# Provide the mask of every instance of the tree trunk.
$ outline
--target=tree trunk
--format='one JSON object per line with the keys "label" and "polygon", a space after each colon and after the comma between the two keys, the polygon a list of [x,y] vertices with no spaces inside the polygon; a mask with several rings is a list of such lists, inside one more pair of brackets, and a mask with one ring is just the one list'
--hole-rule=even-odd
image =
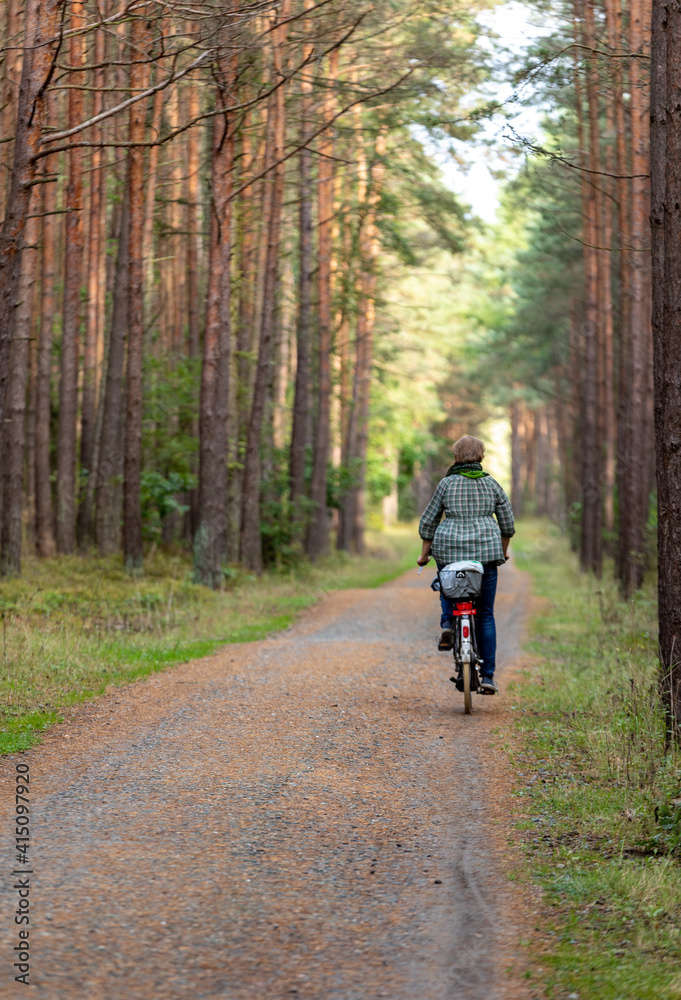
{"label": "tree trunk", "polygon": [[[35,550],[35,432],[37,361],[38,308],[35,303],[35,293],[33,299],[33,312],[31,320],[31,336],[29,344],[28,382],[25,424],[25,440],[24,459],[25,475],[24,479],[25,487],[26,518],[27,538],[32,550]],[[37,280],[39,253],[35,267]],[[39,242],[36,246],[36,254],[39,249]]]}
{"label": "tree trunk", "polygon": [[[145,272],[145,289],[147,297],[151,298],[154,266],[154,218],[158,172],[159,146],[155,145],[150,148],[146,174],[146,182],[143,243],[143,256]],[[161,90],[154,95],[151,126],[152,135],[155,140],[160,138],[161,132],[163,107],[166,90]]]}
{"label": "tree trunk", "polygon": [[[237,402],[240,441],[245,440],[250,410],[252,373],[253,365],[251,353],[255,339],[256,258],[255,237],[256,233],[255,216],[256,185],[246,186],[240,196],[240,230],[239,263],[240,283],[238,312],[239,318],[237,337]],[[243,185],[253,175],[255,159],[253,149],[253,140],[248,130],[249,121],[247,116],[242,120],[240,181]],[[272,178],[268,178],[260,184],[267,189]]]}
{"label": "tree trunk", "polygon": [[554,419],[556,434],[556,460],[557,466],[555,473],[557,504],[557,520],[565,524],[565,515],[569,513],[572,500],[571,491],[572,483],[571,468],[573,460],[570,437],[570,433],[574,419],[569,394],[565,394],[565,380],[559,376],[556,380],[555,394]]}
{"label": "tree trunk", "polygon": [[129,265],[129,217],[128,184],[124,189],[113,291],[113,301],[102,408],[98,462],[95,518],[97,548],[103,556],[119,551],[121,539],[121,478],[123,470],[123,440],[124,426],[122,410],[125,344],[127,329]]}
{"label": "tree trunk", "polygon": [[[187,275],[188,331],[187,351],[190,358],[198,358],[200,353],[199,280],[202,261],[202,231],[200,155],[200,131],[198,127],[189,128],[187,140],[186,214],[187,224]],[[187,500],[188,509],[185,522],[185,534],[192,542],[198,519],[198,493],[195,489],[190,491]],[[191,80],[189,84],[189,121],[196,119],[200,112],[200,94],[198,82]],[[193,412],[188,430],[193,438],[198,438],[198,420]],[[192,460],[192,472],[197,473],[196,459]]]}
{"label": "tree trunk", "polygon": [[[338,255],[334,264],[335,271],[333,277],[334,285],[337,290],[338,304],[335,321],[338,367],[338,434],[335,451],[335,465],[341,466],[347,432],[351,398],[350,379],[351,372],[349,306],[351,294],[350,272],[352,265],[352,231],[347,211],[343,212],[343,206],[348,200],[346,193],[348,180],[344,172],[338,171],[336,175],[335,228],[337,228],[336,244],[338,248]],[[341,515],[336,511],[337,517]]]}
{"label": "tree trunk", "polygon": [[556,405],[547,408],[549,439],[548,443],[549,451],[548,490],[547,501],[548,515],[553,522],[560,523],[562,512],[564,508],[559,472],[560,468],[560,447],[561,443],[560,432],[560,419],[557,413]]}
{"label": "tree trunk", "polygon": [[[585,302],[582,405],[581,422],[581,486],[582,520],[580,548],[580,561],[583,571],[592,570],[598,577],[602,568],[602,500],[600,488],[600,474],[598,428],[599,328],[598,303],[598,260],[596,248],[598,235],[595,223],[598,215],[597,189],[591,175],[583,169],[581,180],[584,256],[584,298]],[[583,98],[578,62],[575,64],[575,85],[577,109],[578,137],[582,167],[596,169],[591,162],[596,153],[597,137],[589,130],[590,148],[587,156],[583,115]],[[595,100],[596,83],[591,72],[587,78],[587,99]],[[583,16],[589,0],[581,0],[576,14]],[[589,34],[587,29],[582,37],[585,44],[589,45]]]}
{"label": "tree trunk", "polygon": [[272,188],[277,175],[271,170],[275,159],[276,140],[273,135],[276,127],[273,117],[276,98],[274,97],[262,106],[260,116],[262,123],[262,138],[253,161],[255,172],[264,171],[265,175],[254,187],[253,219],[252,223],[254,236],[253,259],[254,270],[253,281],[253,321],[248,349],[251,354],[246,383],[248,388],[247,425],[250,419],[254,386],[257,375],[257,360],[264,302],[264,290],[269,242],[268,237],[272,198]]}
{"label": "tree trunk", "polygon": [[[569,393],[566,406],[561,412],[561,418],[565,422],[564,451],[566,458],[564,469],[564,486],[567,509],[571,518],[580,495],[578,462],[580,434],[581,404],[581,347],[579,330],[578,303],[573,301],[570,318]],[[575,548],[574,532],[570,534],[571,548]]]}
{"label": "tree trunk", "polygon": [[[329,521],[326,495],[327,487],[330,434],[331,380],[330,356],[331,352],[332,318],[331,285],[334,173],[334,129],[328,129],[322,136],[319,149],[318,188],[318,285],[319,293],[318,402],[313,465],[310,496],[313,507],[307,542],[307,554],[313,560],[326,553],[329,545]],[[326,121],[331,120],[336,104],[333,87],[337,70],[337,59],[330,57],[329,73],[326,83],[327,90],[322,113]]]}
{"label": "tree trunk", "polygon": [[522,468],[520,412],[521,402],[515,399],[511,404],[510,412],[511,432],[511,464],[512,468],[511,487],[511,502],[515,516],[520,517],[522,513]]}
{"label": "tree trunk", "polygon": [[364,272],[363,276],[357,328],[358,354],[358,363],[356,377],[358,388],[357,398],[356,473],[357,477],[351,509],[351,551],[362,555],[366,546],[364,537],[366,500],[365,496],[366,478],[366,456],[367,452],[371,370],[373,355],[373,333],[375,318],[375,294],[376,278],[373,270]]}
{"label": "tree trunk", "polygon": [[339,519],[336,546],[338,550],[348,552],[352,549],[353,527],[356,516],[357,491],[353,480],[357,473],[358,427],[360,378],[363,367],[363,356],[364,336],[360,340],[361,325],[360,320],[358,316],[356,344],[356,357],[352,382],[352,390],[347,408],[347,422],[343,442],[341,468],[342,472],[349,482],[348,486],[341,490],[340,498]]}
{"label": "tree trunk", "polygon": [[[622,58],[613,58],[611,62],[612,88],[612,113],[614,121],[614,172],[617,176],[615,187],[617,214],[619,316],[618,317],[619,352],[617,382],[616,451],[615,472],[617,492],[620,503],[620,522],[623,515],[621,509],[621,500],[626,488],[623,480],[628,475],[625,454],[625,430],[628,412],[628,389],[631,381],[629,368],[631,323],[630,312],[631,235],[630,230],[630,179],[631,165],[627,146],[628,126],[626,121],[623,94],[625,87],[624,62]],[[622,30],[622,6],[619,0],[606,0],[605,7],[608,46],[616,57],[628,49]],[[618,542],[616,561],[619,574],[621,547]]]}
{"label": "tree trunk", "polygon": [[[144,179],[144,154],[142,145],[130,147],[128,154],[127,194],[129,211],[128,230],[128,349],[127,353],[123,517],[124,556],[126,572],[138,576],[143,570],[143,546],[141,504],[141,489],[143,382],[143,341],[144,285],[143,232],[145,194]],[[130,143],[143,143],[145,136],[146,101],[139,101],[130,107],[128,132]],[[147,50],[148,30],[140,12],[132,22],[130,30],[130,51],[134,59]],[[133,61],[130,68],[130,88],[132,92],[141,89],[144,82],[144,68]]]}
{"label": "tree trunk", "polygon": [[[294,367],[292,363],[292,346],[295,339],[293,332],[296,320],[295,295],[294,252],[283,251],[282,257],[279,293],[281,305],[278,311],[276,361],[273,398],[273,437],[274,449],[283,452],[286,446],[286,433],[289,425],[287,398],[288,388]],[[290,232],[294,232],[295,226],[291,219]]]}
{"label": "tree trunk", "polygon": [[[62,554],[71,554],[75,549],[76,503],[76,476],[79,358],[84,245],[83,206],[83,156],[81,148],[74,148],[68,153],[69,176],[66,194],[66,216],[65,239],[68,250],[64,257],[64,287],[57,453],[57,506],[56,533],[57,551]],[[85,23],[84,3],[74,0],[71,6],[71,30],[75,32],[71,37],[69,59],[72,66],[82,66],[84,58],[84,36],[80,33]],[[73,127],[82,121],[84,108],[83,92],[80,88],[82,73],[78,71],[71,73],[68,95],[68,127]]]}
{"label": "tree trunk", "polygon": [[12,576],[21,572],[23,478],[26,399],[29,368],[29,351],[34,283],[37,266],[37,245],[38,227],[36,218],[29,218],[26,225],[24,246],[21,252],[21,272],[10,356],[9,377],[6,390],[5,421],[2,445],[2,525],[0,535],[0,576]]}
{"label": "tree trunk", "polygon": [[[198,357],[200,349],[199,297],[199,278],[202,243],[201,238],[200,143],[200,130],[195,127],[188,131],[187,175],[186,182],[187,216],[187,280],[188,302],[188,353],[190,357]],[[200,93],[198,81],[191,80],[189,84],[189,121],[196,119],[200,112]]]}
{"label": "tree trunk", "polygon": [[593,4],[588,2],[583,4],[584,20],[583,39],[588,51],[587,74],[587,99],[589,130],[589,166],[592,173],[588,175],[594,216],[590,219],[592,247],[584,250],[595,255],[595,308],[597,361],[596,378],[597,383],[595,425],[596,435],[595,463],[598,499],[596,550],[594,554],[594,567],[597,574],[601,573],[602,555],[602,532],[604,517],[611,530],[614,525],[614,426],[612,383],[612,297],[610,259],[611,229],[608,225],[609,200],[603,186],[609,182],[602,175],[599,94],[599,79],[596,48],[598,43],[595,30]]}
{"label": "tree trunk", "polygon": [[[90,200],[87,281],[88,297],[83,359],[83,378],[80,451],[81,485],[77,524],[78,544],[85,549],[92,543],[92,517],[97,409],[97,374],[100,338],[103,318],[100,314],[101,298],[99,294],[100,260],[102,249],[102,233],[106,204],[104,185],[103,150],[95,148],[92,153],[90,176]],[[103,96],[100,89],[104,86],[104,71],[101,65],[105,59],[104,32],[100,29],[95,32],[94,61],[97,68],[94,72],[94,92],[91,112],[94,117],[101,112],[103,105]],[[96,128],[91,131],[92,141],[101,140],[101,129]]]}
{"label": "tree trunk", "polygon": [[630,329],[625,339],[628,355],[625,361],[625,373],[628,377],[626,419],[623,434],[619,531],[618,546],[618,563],[620,582],[626,596],[641,585],[646,562],[645,528],[647,523],[650,485],[647,470],[648,447],[651,434],[649,390],[649,374],[652,364],[649,261],[646,249],[649,238],[649,109],[646,79],[640,56],[645,56],[648,48],[647,20],[648,6],[646,0],[631,0],[629,42],[631,51],[640,55],[631,60],[630,76],[631,142],[631,264]]}
{"label": "tree trunk", "polygon": [[354,509],[353,538],[353,550],[362,555],[365,550],[365,507],[366,467],[369,430],[370,392],[373,357],[373,335],[375,322],[376,274],[376,266],[380,248],[378,228],[376,222],[376,212],[381,193],[385,171],[384,159],[386,147],[385,131],[381,131],[376,139],[374,162],[371,171],[371,188],[368,200],[368,210],[366,234],[366,249],[363,253],[363,264],[362,285],[357,337],[364,342],[362,371],[359,380],[358,436],[357,453],[359,472]]}
{"label": "tree trunk", "polygon": [[548,512],[549,453],[547,414],[547,409],[545,405],[538,408],[536,416],[537,442],[537,478],[536,491],[537,495],[536,512],[539,517],[547,516]]}
{"label": "tree trunk", "polygon": [[[615,527],[615,485],[616,429],[614,364],[614,315],[612,293],[612,270],[613,224],[612,181],[606,177],[603,182],[605,189],[603,200],[603,247],[608,248],[602,251],[602,302],[604,382],[604,435],[605,457],[604,480],[605,492],[604,525],[610,543]],[[606,149],[605,171],[609,174],[616,173],[611,139],[614,132],[614,118],[612,104],[608,102],[606,112],[608,143]]]}
{"label": "tree trunk", "polygon": [[[255,337],[256,235],[255,211],[256,185],[249,185],[240,193],[236,213],[238,217],[236,258],[239,277],[238,300],[238,317],[235,341],[235,347],[233,420],[237,431],[231,446],[231,467],[228,474],[228,559],[232,562],[239,561],[241,522],[243,469],[243,461],[250,409],[251,396],[252,350]],[[245,185],[254,172],[253,138],[249,129],[249,115],[245,112],[240,123],[239,185]]]}
{"label": "tree trunk", "polygon": [[[263,569],[260,527],[260,452],[262,425],[270,373],[272,338],[274,326],[275,293],[277,282],[280,230],[285,178],[285,165],[279,162],[272,172],[274,176],[270,183],[266,260],[264,274],[258,358],[246,447],[242,495],[241,541],[240,549],[241,561],[249,568],[259,574]],[[283,156],[285,129],[285,89],[282,84],[270,97],[266,139],[273,149],[272,162],[278,162]],[[283,75],[283,52],[287,29],[286,22],[290,8],[290,0],[282,0],[273,39],[273,79],[280,79]]]}
{"label": "tree trunk", "polygon": [[[606,365],[606,415],[607,419],[606,438],[606,487],[605,526],[610,535],[609,544],[612,551],[612,540],[615,529],[615,490],[618,486],[617,471],[617,458],[619,451],[619,401],[617,394],[619,384],[615,376],[615,327],[619,321],[618,331],[621,342],[622,319],[628,308],[628,272],[624,266],[623,241],[626,237],[626,199],[622,200],[622,190],[626,191],[626,179],[615,181],[606,176],[604,183],[607,194],[605,201],[605,246],[614,248],[613,221],[617,210],[617,268],[619,303],[619,315],[615,316],[609,274],[608,287],[610,312],[606,320]],[[626,139],[623,120],[624,114],[622,94],[622,59],[611,57],[609,74],[613,97],[606,104],[606,124],[608,139],[606,150],[606,174],[627,174]],[[621,29],[621,0],[605,0],[605,17],[608,45],[614,57],[619,54]],[[613,266],[613,251],[608,252],[608,266],[611,273]]]}
{"label": "tree trunk", "polygon": [[384,173],[385,134],[381,131],[376,139],[375,156],[368,187],[364,188],[362,164],[363,156],[359,156],[360,204],[366,201],[366,214],[360,236],[360,263],[359,296],[356,341],[356,364],[352,404],[349,416],[346,452],[343,463],[354,481],[342,500],[337,547],[347,549],[361,554],[364,550],[366,464],[369,425],[370,386],[373,357],[373,334],[375,318],[376,262],[379,250],[378,230],[376,224],[376,209],[380,196]]}
{"label": "tree trunk", "polygon": [[52,70],[54,47],[49,41],[56,38],[61,4],[58,0],[27,0],[24,16],[25,22],[25,46],[20,85],[14,145],[14,157],[6,213],[0,233],[0,430],[4,425],[5,391],[9,369],[9,359],[20,276],[20,260],[31,197],[32,183],[36,174],[36,162],[33,158],[38,149],[43,125],[45,92]]}
{"label": "tree trunk", "polygon": [[[198,521],[194,544],[194,580],[217,589],[222,586],[222,560],[226,549],[227,433],[231,355],[231,291],[232,205],[235,132],[233,119],[226,114],[215,118],[213,123],[211,236],[207,308],[204,340],[199,431],[200,450],[199,461]],[[237,63],[234,57],[229,65],[223,69],[216,97],[216,106],[226,107],[232,102]]]}
{"label": "tree trunk", "polygon": [[593,223],[597,260],[598,382],[597,430],[597,461],[602,470],[599,487],[603,497],[602,521],[607,531],[612,533],[614,526],[615,434],[612,281],[611,269],[612,233],[611,182],[609,175],[613,173],[612,150],[611,140],[614,124],[613,104],[608,100],[605,110],[606,132],[605,159],[605,174],[602,173],[601,138],[601,122],[599,95],[601,87],[598,70],[597,51],[599,41],[596,35],[593,4],[587,2],[584,6],[585,20],[585,41],[588,48],[588,66],[587,87],[589,126],[589,163],[591,170],[598,173],[590,175],[593,188],[596,214]]}
{"label": "tree trunk", "polygon": [[22,51],[21,47],[22,31],[22,3],[18,0],[4,0],[3,44],[6,47],[3,54],[3,68],[2,95],[0,115],[0,134],[5,141],[1,147],[0,164],[0,203],[3,213],[7,210],[8,179],[11,173],[14,128],[17,112],[17,98],[22,69]]}
{"label": "tree trunk", "polygon": [[653,0],[651,74],[651,172],[652,266],[655,408],[656,466],[658,497],[658,569],[659,639],[662,693],[668,719],[668,738],[681,739],[681,526],[681,10],[660,0]]}
{"label": "tree trunk", "polygon": [[[186,263],[183,259],[185,242],[182,238],[182,215],[180,202],[182,197],[182,169],[177,150],[171,158],[168,211],[168,254],[170,259],[166,261],[169,290],[168,303],[172,350],[177,356],[187,351],[184,339],[186,311],[184,307],[185,295]],[[172,131],[180,127],[179,85],[171,86],[167,106],[168,125]]]}
{"label": "tree trunk", "polygon": [[[357,460],[361,373],[363,369],[363,353],[365,338],[360,335],[364,320],[364,310],[362,294],[362,282],[366,269],[362,254],[365,247],[365,227],[370,223],[367,217],[368,177],[368,167],[363,133],[361,108],[357,105],[353,110],[356,148],[357,199],[360,231],[358,235],[360,276],[355,279],[355,289],[358,300],[358,310],[356,334],[354,375],[351,380],[351,388],[343,386],[343,372],[341,376],[341,395],[346,404],[345,420],[341,406],[341,419],[344,429],[342,452],[341,471],[348,484],[339,495],[339,519],[336,546],[338,550],[350,552],[352,546],[353,532],[356,516],[357,490],[354,480],[357,474]],[[357,81],[356,71],[353,71],[353,84]],[[351,267],[348,259],[346,267]]]}
{"label": "tree trunk", "polygon": [[[50,456],[51,394],[52,340],[55,306],[55,262],[56,220],[54,215],[57,197],[57,179],[41,185],[42,239],[41,309],[37,353],[35,433],[35,538],[37,555],[44,557],[51,556],[55,553]],[[48,157],[43,161],[45,175],[49,176],[55,168],[54,157]]]}
{"label": "tree trunk", "polygon": [[[302,501],[305,497],[305,464],[310,396],[310,341],[312,317],[311,297],[313,268],[313,223],[312,219],[311,150],[305,146],[299,153],[299,259],[297,343],[297,360],[292,422],[289,474],[291,500],[296,521],[300,522],[303,515]],[[301,142],[308,131],[311,111],[312,71],[308,68],[301,82],[301,115],[300,132]],[[307,44],[303,50],[303,58],[309,58],[314,46]],[[305,10],[312,6],[312,0],[305,0]]]}
{"label": "tree trunk", "polygon": [[523,402],[522,442],[524,470],[523,481],[523,503],[529,503],[532,512],[537,498],[535,487],[537,479],[537,470],[536,453],[534,445],[535,417],[535,411],[531,409]]}

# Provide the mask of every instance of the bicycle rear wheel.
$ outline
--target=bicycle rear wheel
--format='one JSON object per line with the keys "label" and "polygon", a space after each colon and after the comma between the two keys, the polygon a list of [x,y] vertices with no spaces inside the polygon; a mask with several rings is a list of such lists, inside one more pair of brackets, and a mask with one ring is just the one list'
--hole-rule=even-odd
{"label": "bicycle rear wheel", "polygon": [[464,692],[464,710],[465,714],[470,714],[472,706],[471,689],[471,666],[470,662],[464,662],[462,665],[462,672]]}

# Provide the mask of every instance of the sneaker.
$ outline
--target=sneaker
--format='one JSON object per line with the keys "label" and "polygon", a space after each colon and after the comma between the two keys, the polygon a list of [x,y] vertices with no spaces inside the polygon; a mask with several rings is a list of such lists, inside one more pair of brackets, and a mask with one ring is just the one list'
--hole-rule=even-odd
{"label": "sneaker", "polygon": [[446,626],[442,628],[440,639],[438,642],[438,651],[449,651],[453,649],[454,643],[454,631],[452,627]]}
{"label": "sneaker", "polygon": [[492,695],[498,693],[498,687],[493,677],[494,676],[482,675],[480,686],[480,694]]}

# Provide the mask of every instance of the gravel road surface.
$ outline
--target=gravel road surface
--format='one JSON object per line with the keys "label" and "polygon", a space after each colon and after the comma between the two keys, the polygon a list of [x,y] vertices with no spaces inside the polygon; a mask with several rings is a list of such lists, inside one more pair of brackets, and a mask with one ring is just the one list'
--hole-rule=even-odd
{"label": "gravel road surface", "polygon": [[17,761],[31,765],[31,980],[42,1000],[281,1000],[514,1000],[531,996],[522,986],[523,899],[507,875],[508,783],[497,731],[510,706],[503,687],[518,656],[528,593],[524,577],[509,564],[499,571],[500,697],[474,697],[473,715],[463,715],[463,698],[449,681],[452,655],[436,651],[440,603],[429,589],[430,567],[419,578],[414,571],[376,590],[352,590],[330,595],[286,632],[261,642],[228,647],[211,658],[183,665],[114,692],[77,711],[32,751],[0,761],[4,793],[0,804],[2,923],[0,930],[0,997],[26,996],[25,986],[13,983],[12,948],[18,943],[11,800]]}

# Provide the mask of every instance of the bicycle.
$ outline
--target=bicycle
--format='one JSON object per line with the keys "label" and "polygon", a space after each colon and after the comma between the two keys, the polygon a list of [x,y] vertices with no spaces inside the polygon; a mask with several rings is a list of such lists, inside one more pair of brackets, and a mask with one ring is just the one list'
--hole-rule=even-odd
{"label": "bicycle", "polygon": [[452,614],[455,622],[453,656],[456,667],[456,676],[449,678],[464,695],[464,714],[470,714],[472,709],[472,693],[480,690],[482,661],[479,656],[475,633],[475,617],[476,611],[474,599],[455,603]]}
{"label": "bicycle", "polygon": [[483,662],[479,654],[475,630],[475,599],[480,594],[484,569],[479,562],[470,560],[447,565],[440,570],[430,586],[433,590],[442,592],[453,604],[452,616],[454,623],[453,657],[456,668],[456,676],[449,678],[464,695],[464,712],[469,715],[472,710],[472,694],[481,690],[481,675]]}

